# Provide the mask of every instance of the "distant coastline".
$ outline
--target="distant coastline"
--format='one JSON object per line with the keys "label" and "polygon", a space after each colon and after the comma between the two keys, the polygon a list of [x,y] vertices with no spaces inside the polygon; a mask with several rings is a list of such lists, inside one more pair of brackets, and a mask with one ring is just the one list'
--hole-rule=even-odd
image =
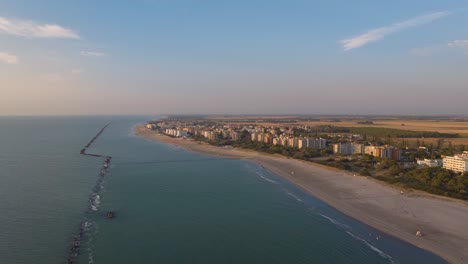
{"label": "distant coastline", "polygon": [[[251,150],[217,147],[196,141],[169,137],[147,129],[142,124],[134,127],[134,133],[138,136],[167,143],[175,144],[191,151],[211,155],[250,160],[259,164],[269,171],[288,180],[313,196],[342,212],[368,225],[440,256],[451,263],[464,263],[468,258],[468,230],[465,225],[468,218],[468,204],[462,201],[431,195],[416,191],[403,191],[393,186],[366,177],[356,176],[344,171],[321,165],[288,158],[278,155],[265,154]],[[425,236],[419,238],[415,235],[418,230],[422,231]]]}

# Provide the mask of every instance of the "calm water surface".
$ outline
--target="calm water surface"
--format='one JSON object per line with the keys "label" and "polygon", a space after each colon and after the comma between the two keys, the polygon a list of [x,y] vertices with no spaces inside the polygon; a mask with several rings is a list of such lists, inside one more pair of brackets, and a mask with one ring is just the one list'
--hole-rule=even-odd
{"label": "calm water surface", "polygon": [[[269,173],[256,164],[240,160],[217,158],[191,153],[178,147],[135,137],[131,132],[133,126],[147,117],[71,117],[23,118],[0,118],[0,224],[2,231],[0,238],[0,263],[65,263],[69,246],[82,221],[89,223],[81,248],[79,263],[416,263],[444,263],[441,259],[429,253],[381,233],[341,214],[278,177]],[[99,192],[100,200],[94,201],[97,211],[89,211],[89,197],[97,180],[97,175],[102,164],[102,159],[78,155],[79,151],[106,122],[113,121],[88,152],[113,156],[112,164]],[[110,220],[104,217],[105,211],[116,211],[117,218]]]}

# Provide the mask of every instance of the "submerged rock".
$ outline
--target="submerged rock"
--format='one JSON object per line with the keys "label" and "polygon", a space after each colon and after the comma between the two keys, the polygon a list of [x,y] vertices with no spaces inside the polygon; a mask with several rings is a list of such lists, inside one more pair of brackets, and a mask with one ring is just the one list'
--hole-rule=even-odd
{"label": "submerged rock", "polygon": [[115,218],[115,213],[111,211],[109,211],[106,213],[106,217],[109,219]]}

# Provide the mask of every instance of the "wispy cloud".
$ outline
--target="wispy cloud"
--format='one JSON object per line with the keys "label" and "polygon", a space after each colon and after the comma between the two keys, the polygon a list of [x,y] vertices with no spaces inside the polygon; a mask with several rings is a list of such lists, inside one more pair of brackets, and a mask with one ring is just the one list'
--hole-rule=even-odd
{"label": "wispy cloud", "polygon": [[102,57],[107,56],[107,54],[102,52],[86,51],[81,51],[81,53],[79,53],[83,56],[90,57]]}
{"label": "wispy cloud", "polygon": [[2,62],[8,64],[17,64],[18,62],[18,60],[16,56],[11,54],[0,52],[0,62]]}
{"label": "wispy cloud", "polygon": [[468,40],[456,40],[449,42],[447,45],[450,47],[468,47]]}
{"label": "wispy cloud", "polygon": [[56,24],[41,24],[33,21],[25,20],[10,19],[2,17],[0,17],[0,33],[13,35],[25,37],[30,38],[61,38],[80,39],[80,36],[74,31],[70,29],[65,28]]}
{"label": "wispy cloud", "polygon": [[340,42],[342,45],[344,50],[347,51],[353,49],[358,48],[367,44],[378,41],[382,39],[386,36],[408,28],[414,27],[426,24],[438,19],[442,18],[451,14],[450,12],[445,11],[441,12],[437,12],[420,16],[407,20],[395,23],[389,26],[382,27],[370,30],[363,34],[347,39],[341,40]]}

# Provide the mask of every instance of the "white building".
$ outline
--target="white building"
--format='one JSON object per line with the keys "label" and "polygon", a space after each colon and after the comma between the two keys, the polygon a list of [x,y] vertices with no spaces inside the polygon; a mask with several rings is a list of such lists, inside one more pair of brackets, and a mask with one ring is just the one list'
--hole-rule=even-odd
{"label": "white building", "polygon": [[425,159],[421,160],[417,160],[417,164],[420,166],[437,167],[443,166],[441,165],[443,164],[442,160],[437,159],[435,160],[428,159]]}
{"label": "white building", "polygon": [[183,130],[177,130],[176,133],[176,137],[186,137],[188,136],[188,132]]}
{"label": "white building", "polygon": [[443,159],[443,167],[450,170],[457,172],[463,172],[468,171],[468,152],[465,151],[462,155],[448,156]]}
{"label": "white building", "polygon": [[188,136],[188,132],[183,130],[173,129],[166,129],[165,132],[165,134],[172,136],[179,137],[184,137]]}

